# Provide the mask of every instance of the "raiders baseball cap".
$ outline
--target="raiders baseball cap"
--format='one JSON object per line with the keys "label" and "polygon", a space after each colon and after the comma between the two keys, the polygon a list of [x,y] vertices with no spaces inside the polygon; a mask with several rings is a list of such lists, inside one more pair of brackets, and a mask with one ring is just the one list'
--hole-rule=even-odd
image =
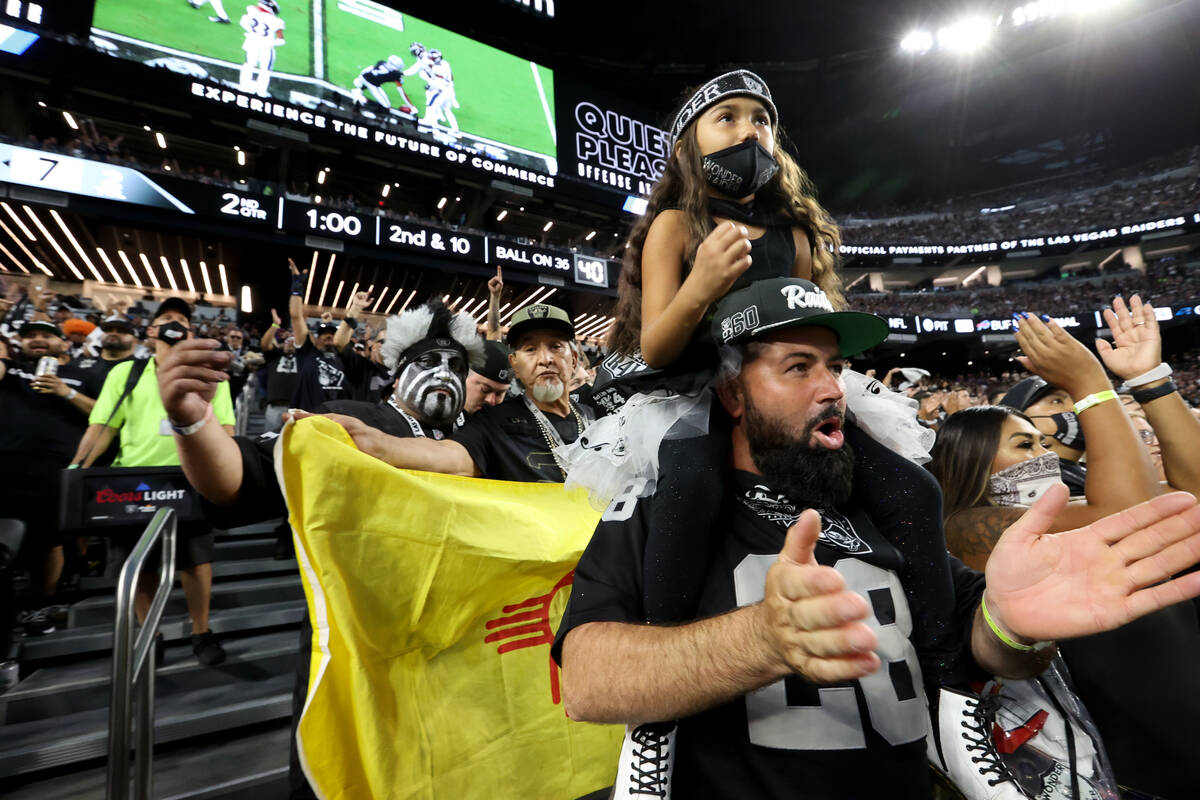
{"label": "raiders baseball cap", "polygon": [[501,342],[488,340],[484,342],[485,362],[480,368],[472,370],[483,377],[498,383],[511,383],[513,372],[509,359],[510,349]]}
{"label": "raiders baseball cap", "polygon": [[800,326],[816,326],[830,328],[837,334],[840,354],[845,357],[860,353],[886,340],[889,330],[886,320],[873,314],[848,311],[835,311],[824,291],[809,281],[791,278],[777,278],[758,281],[743,289],[729,294],[718,302],[712,324],[712,333],[718,343],[735,344],[759,338],[770,331]]}
{"label": "raiders baseball cap", "polygon": [[114,314],[102,320],[99,326],[102,331],[107,332],[111,330],[118,330],[125,333],[136,334],[136,330],[132,324],[127,318]]}
{"label": "raiders baseball cap", "polygon": [[1023,380],[1014,385],[1000,400],[999,405],[1005,406],[1023,411],[1056,388],[1039,377],[1032,377]]}
{"label": "raiders baseball cap", "polygon": [[316,325],[316,335],[321,335],[327,333],[336,333],[338,326],[336,323],[330,322],[321,322]]}
{"label": "raiders baseball cap", "polygon": [[570,317],[565,310],[552,305],[539,303],[527,306],[518,311],[512,318],[507,336],[507,345],[514,347],[520,336],[529,330],[540,329],[549,329],[560,333],[568,340],[574,340],[574,327]]}
{"label": "raiders baseball cap", "polygon": [[191,306],[183,298],[176,296],[170,296],[161,301],[153,315],[152,321],[171,311],[175,311],[180,313],[190,321],[191,317]]}
{"label": "raiders baseball cap", "polygon": [[59,338],[65,338],[63,333],[59,326],[48,320],[30,320],[22,323],[18,330],[19,337],[27,337],[38,331],[49,333]]}

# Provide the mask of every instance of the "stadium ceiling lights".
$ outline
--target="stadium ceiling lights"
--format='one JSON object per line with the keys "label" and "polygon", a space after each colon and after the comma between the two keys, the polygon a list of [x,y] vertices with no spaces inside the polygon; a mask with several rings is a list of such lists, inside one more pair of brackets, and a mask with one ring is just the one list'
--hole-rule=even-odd
{"label": "stadium ceiling lights", "polygon": [[900,51],[912,55],[921,55],[936,49],[964,55],[976,52],[986,45],[996,30],[1008,26],[1017,28],[1069,15],[1093,17],[1104,14],[1126,4],[1130,0],[1035,0],[1015,7],[1012,11],[993,18],[978,15],[963,17],[936,30],[936,34],[924,29],[913,29],[900,40]]}
{"label": "stadium ceiling lights", "polygon": [[933,48],[934,43],[934,39],[933,35],[926,31],[920,30],[914,30],[905,36],[900,43],[901,50],[907,53],[920,54],[926,53]]}
{"label": "stadium ceiling lights", "polygon": [[970,54],[982,49],[990,39],[995,26],[984,17],[967,17],[939,29],[937,33],[937,41],[939,48],[962,54]]}
{"label": "stadium ceiling lights", "polygon": [[505,209],[500,211],[496,218],[496,222],[502,221],[506,217],[508,213],[507,209]]}

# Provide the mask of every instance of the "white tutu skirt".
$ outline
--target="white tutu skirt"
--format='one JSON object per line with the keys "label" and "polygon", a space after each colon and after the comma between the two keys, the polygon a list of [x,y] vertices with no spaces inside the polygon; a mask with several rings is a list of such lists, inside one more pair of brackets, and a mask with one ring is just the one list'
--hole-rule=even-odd
{"label": "white tutu skirt", "polygon": [[[664,391],[632,395],[618,411],[591,423],[575,442],[557,447],[554,452],[566,472],[566,489],[582,487],[588,490],[590,503],[599,510],[606,509],[615,497],[645,497],[653,493],[659,479],[659,451],[663,441],[703,436],[708,433],[713,391],[708,387],[693,397]],[[847,369],[842,375],[846,384],[848,414],[852,421],[873,438],[899,454],[919,464],[927,463],[936,433],[917,422],[918,402],[886,389],[876,380]]]}

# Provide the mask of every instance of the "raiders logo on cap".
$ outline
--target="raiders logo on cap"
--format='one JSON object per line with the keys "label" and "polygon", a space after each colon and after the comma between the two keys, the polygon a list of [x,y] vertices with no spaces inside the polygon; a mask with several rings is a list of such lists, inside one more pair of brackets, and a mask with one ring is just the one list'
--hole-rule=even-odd
{"label": "raiders logo on cap", "polygon": [[512,374],[512,369],[501,369],[496,373],[498,381],[503,382],[507,382],[511,380]]}
{"label": "raiders logo on cap", "polygon": [[533,318],[546,318],[549,313],[548,307],[541,305],[533,305],[528,310],[528,317]]}

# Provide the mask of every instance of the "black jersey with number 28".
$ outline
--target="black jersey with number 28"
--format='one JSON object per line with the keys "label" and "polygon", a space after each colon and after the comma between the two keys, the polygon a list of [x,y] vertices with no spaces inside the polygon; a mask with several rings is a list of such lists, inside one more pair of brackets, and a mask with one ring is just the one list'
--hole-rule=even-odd
{"label": "black jersey with number 28", "polygon": [[[872,612],[866,622],[877,634],[881,668],[864,679],[820,687],[797,677],[786,678],[735,700],[679,721],[669,790],[672,798],[814,798],[825,800],[864,798],[928,798],[931,792],[924,750],[928,719],[920,665],[912,639],[914,621],[898,576],[905,559],[859,508],[823,512],[823,529],[814,553],[817,561],[840,571],[850,589],[866,597]],[[767,570],[775,561],[797,510],[756,475],[737,471],[729,483],[719,527],[727,533],[716,543],[699,601],[698,619],[713,616],[762,600]],[[644,622],[641,559],[646,536],[647,504],[634,500],[611,505],[577,569],[571,598],[553,650],[560,657],[562,639],[571,628],[590,621]]]}

